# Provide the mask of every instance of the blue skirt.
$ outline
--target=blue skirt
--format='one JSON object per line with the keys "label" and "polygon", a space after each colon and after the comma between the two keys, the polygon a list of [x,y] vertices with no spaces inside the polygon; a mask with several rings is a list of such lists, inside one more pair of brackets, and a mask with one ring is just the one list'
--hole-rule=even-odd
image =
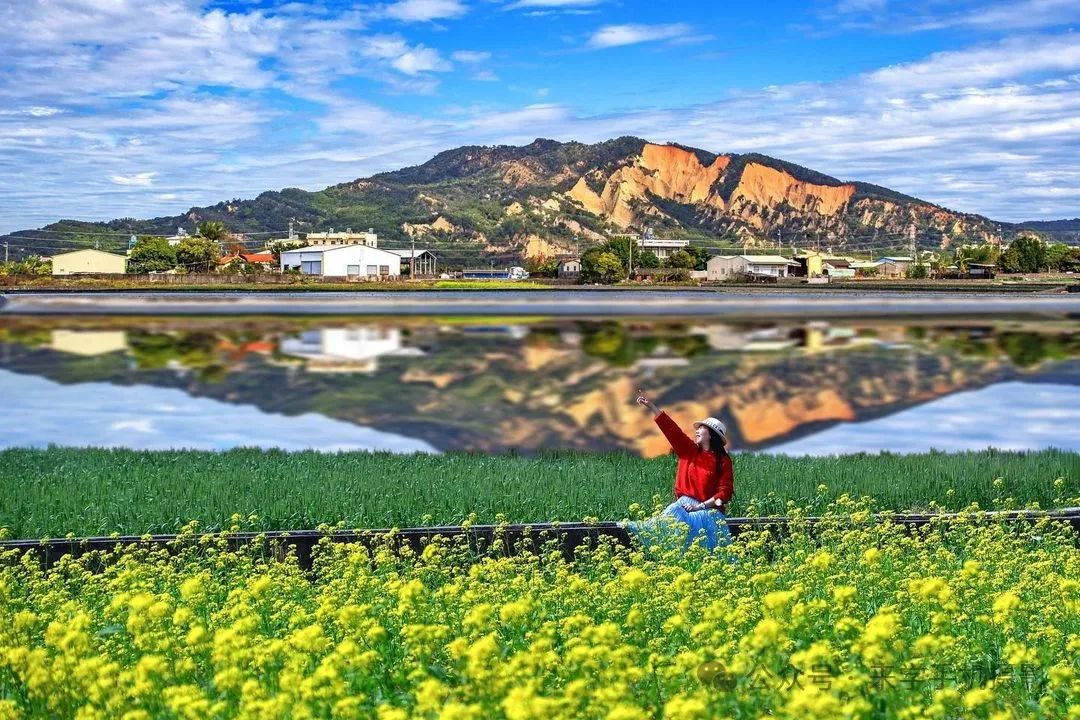
{"label": "blue skirt", "polygon": [[713,550],[719,546],[727,545],[732,542],[731,534],[726,522],[726,516],[722,511],[714,509],[689,512],[683,505],[697,505],[698,501],[687,496],[680,496],[659,514],[642,521],[631,521],[626,526],[631,535],[635,537],[648,549],[658,545],[665,548],[675,548],[681,540],[684,551],[696,542],[708,550]]}

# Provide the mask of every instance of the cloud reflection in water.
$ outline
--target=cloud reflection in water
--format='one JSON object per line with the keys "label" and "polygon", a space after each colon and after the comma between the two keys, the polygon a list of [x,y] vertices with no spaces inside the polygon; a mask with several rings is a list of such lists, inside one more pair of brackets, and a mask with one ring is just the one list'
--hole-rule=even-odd
{"label": "cloud reflection in water", "polygon": [[142,386],[125,387],[103,383],[61,384],[38,377],[0,370],[0,395],[6,402],[0,421],[0,447],[42,447],[51,444],[73,446],[122,447],[137,449],[186,448],[220,450],[244,446],[296,450],[313,449],[325,451],[354,450],[375,450],[397,452],[439,452],[423,441],[309,413],[297,416],[266,413],[251,405],[236,405],[205,398],[193,398],[181,390]]}
{"label": "cloud reflection in water", "polygon": [[859,423],[843,423],[808,437],[768,448],[769,453],[796,455],[823,455],[888,450],[900,453],[926,452],[930,450],[955,451],[983,449],[987,447],[1010,450],[1044,449],[1051,447],[1080,452],[1080,386],[1005,382],[977,390],[957,393],[886,417]]}

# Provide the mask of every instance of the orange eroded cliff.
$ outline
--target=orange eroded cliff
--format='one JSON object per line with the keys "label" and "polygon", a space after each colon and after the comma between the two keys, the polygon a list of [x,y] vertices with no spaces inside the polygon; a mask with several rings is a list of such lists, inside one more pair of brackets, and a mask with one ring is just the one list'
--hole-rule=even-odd
{"label": "orange eroded cliff", "polygon": [[744,169],[739,182],[731,196],[728,206],[734,206],[741,200],[755,203],[760,206],[773,207],[785,201],[799,211],[815,211],[821,214],[834,214],[850,200],[856,191],[854,185],[841,185],[837,186],[817,185],[797,180],[788,173],[757,163],[748,163]]}
{"label": "orange eroded cliff", "polygon": [[728,156],[719,156],[708,166],[702,165],[695,153],[673,146],[646,144],[640,157],[632,164],[616,170],[607,180],[601,193],[595,192],[582,177],[569,192],[570,197],[580,202],[586,210],[609,219],[621,227],[628,227],[637,220],[631,206],[633,200],[646,197],[648,193],[683,203],[705,203],[723,207],[723,202],[711,195],[711,188],[730,162]]}
{"label": "orange eroded cliff", "polygon": [[639,163],[640,167],[652,173],[641,173],[640,182],[654,194],[663,197],[685,203],[693,203],[704,202],[709,198],[712,186],[728,166],[730,158],[726,156],[718,156],[710,166],[703,166],[695,153],[674,146],[646,144],[644,148]]}

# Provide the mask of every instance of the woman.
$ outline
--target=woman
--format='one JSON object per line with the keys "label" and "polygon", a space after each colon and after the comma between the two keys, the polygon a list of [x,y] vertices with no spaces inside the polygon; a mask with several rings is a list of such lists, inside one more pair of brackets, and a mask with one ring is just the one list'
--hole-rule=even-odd
{"label": "woman", "polygon": [[[674,530],[687,533],[684,549],[704,535],[702,544],[711,551],[719,544],[731,543],[730,532],[726,525],[724,512],[734,495],[734,485],[731,459],[726,450],[726,428],[722,422],[712,417],[693,423],[696,435],[692,441],[666,413],[662,411],[639,390],[636,402],[652,411],[656,422],[678,457],[674,491],[676,498],[660,515],[645,521],[629,523],[627,528],[648,546],[660,536]],[[687,526],[673,524],[673,520]]]}

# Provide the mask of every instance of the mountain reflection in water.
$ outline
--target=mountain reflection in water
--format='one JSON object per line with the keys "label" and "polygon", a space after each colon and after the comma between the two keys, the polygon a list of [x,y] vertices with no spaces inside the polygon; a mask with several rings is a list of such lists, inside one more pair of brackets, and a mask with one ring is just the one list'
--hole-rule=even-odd
{"label": "mountain reflection in water", "polygon": [[[843,429],[859,423],[858,449],[894,448],[897,437],[885,427],[876,435],[865,421],[888,416],[952,395],[1013,381],[1080,387],[1080,326],[1077,322],[961,321],[948,325],[845,321],[769,325],[667,320],[593,322],[536,318],[378,320],[218,318],[5,318],[0,321],[0,368],[65,384],[84,383],[172,388],[191,400],[208,398],[290,417],[310,413],[426,443],[437,450],[532,451],[541,449],[628,450],[650,456],[668,451],[649,416],[631,403],[637,386],[645,387],[681,423],[710,414],[727,421],[735,449],[769,448],[830,430],[829,447],[844,446]],[[931,412],[925,430],[929,435],[953,432],[945,445],[978,448],[995,442],[989,417],[983,434],[977,423],[959,434]],[[1077,446],[1071,419],[1049,418],[1039,441],[1062,447]],[[975,411],[988,396],[958,394],[953,403]],[[1022,412],[1027,394],[1017,391],[1011,404]],[[0,424],[15,423],[10,412]],[[60,436],[37,442],[65,442]],[[320,448],[317,436],[307,446]]]}

